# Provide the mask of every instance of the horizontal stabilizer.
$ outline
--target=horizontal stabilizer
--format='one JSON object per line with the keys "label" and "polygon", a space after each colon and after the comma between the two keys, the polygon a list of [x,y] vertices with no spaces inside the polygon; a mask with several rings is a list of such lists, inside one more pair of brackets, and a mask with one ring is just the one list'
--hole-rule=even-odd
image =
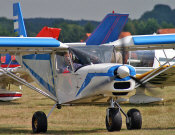
{"label": "horizontal stabilizer", "polygon": [[36,37],[52,37],[58,40],[61,30],[60,28],[52,28],[45,26],[46,27],[42,27],[44,28],[38,33]]}
{"label": "horizontal stabilizer", "polygon": [[86,45],[98,45],[107,43],[112,42],[118,39],[119,36],[122,30],[128,19],[129,14],[123,14],[111,13],[113,14],[108,14],[98,26],[91,35],[86,41]]}
{"label": "horizontal stabilizer", "polygon": [[19,37],[24,36],[22,37],[27,37],[27,35],[25,27],[23,18],[21,10],[20,3],[14,3],[13,5],[13,9],[14,23],[14,31],[17,32]]}

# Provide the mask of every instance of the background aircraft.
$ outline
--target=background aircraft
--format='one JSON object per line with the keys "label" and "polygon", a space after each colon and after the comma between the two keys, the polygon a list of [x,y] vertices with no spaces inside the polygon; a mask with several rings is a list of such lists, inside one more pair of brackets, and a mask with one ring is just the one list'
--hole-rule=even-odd
{"label": "background aircraft", "polygon": [[[36,82],[41,86],[42,90],[35,87],[21,78],[5,69],[1,68],[5,74],[11,77],[17,81],[55,101],[55,104],[48,116],[46,117],[45,113],[40,111],[34,113],[32,120],[32,128],[34,133],[43,132],[47,132],[47,119],[55,107],[59,109],[65,104],[69,105],[86,104],[99,104],[108,102],[111,106],[107,109],[106,116],[106,127],[108,131],[120,131],[122,124],[121,112],[126,118],[126,125],[128,129],[140,129],[142,125],[142,120],[140,111],[136,109],[130,109],[126,114],[117,102],[117,98],[122,95],[126,95],[140,85],[143,87],[145,83],[171,68],[173,66],[170,66],[164,70],[160,70],[165,65],[162,65],[159,69],[155,70],[150,74],[143,75],[136,78],[135,67],[125,64],[115,63],[111,63],[112,55],[117,56],[115,50],[119,51],[123,49],[124,51],[154,49],[160,49],[165,48],[167,49],[174,48],[175,44],[175,35],[155,35],[133,36],[127,37],[121,40],[117,40],[122,28],[127,21],[128,15],[126,14],[117,14],[108,14],[100,24],[89,39],[86,42],[86,46],[74,44],[64,44],[53,38],[40,38],[20,37],[16,38],[12,37],[0,37],[0,52],[9,52],[12,54],[16,54],[17,60],[28,72],[35,82]],[[18,19],[20,15],[19,12],[20,7],[18,2],[14,6],[18,11]],[[25,31],[18,31],[24,34],[21,35],[25,35]],[[64,57],[67,55],[68,53],[68,57]]]}
{"label": "background aircraft", "polygon": [[[17,99],[19,99],[22,95],[22,93],[20,92],[8,91],[10,90],[10,86],[11,84],[19,86],[21,86],[21,84],[13,79],[5,75],[3,71],[1,69],[0,76],[0,101],[11,101]],[[18,62],[17,63],[15,55],[5,54],[1,54],[0,57],[1,68],[4,68],[11,72],[15,73],[16,74],[22,78],[29,82],[30,82],[34,81],[32,79],[26,71],[22,69]],[[19,18],[14,18],[14,31],[17,32],[18,36],[26,37],[27,35],[24,24],[23,20],[22,13],[19,8],[19,10],[18,10],[14,7],[14,11],[13,13],[15,17],[19,12]],[[56,28],[51,28],[45,27],[38,33],[37,37],[52,37],[58,39],[59,33],[60,33],[60,29]],[[18,28],[18,23],[22,27]],[[23,33],[22,34],[22,35],[19,34]],[[21,90],[21,87],[20,88]]]}

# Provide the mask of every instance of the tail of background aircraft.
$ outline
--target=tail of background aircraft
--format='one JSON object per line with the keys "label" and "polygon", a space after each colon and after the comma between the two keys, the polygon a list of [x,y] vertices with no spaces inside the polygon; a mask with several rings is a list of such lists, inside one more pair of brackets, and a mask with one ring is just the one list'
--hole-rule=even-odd
{"label": "tail of background aircraft", "polygon": [[13,5],[13,9],[14,23],[14,31],[17,32],[19,37],[24,36],[22,37],[27,37],[27,35],[25,27],[23,18],[21,10],[20,3],[18,2],[19,3],[14,3]]}
{"label": "tail of background aircraft", "polygon": [[129,14],[124,14],[110,13],[112,14],[108,14],[98,26],[91,35],[86,41],[86,45],[98,45],[107,43],[112,42],[118,39],[119,36],[122,30],[128,19]]}
{"label": "tail of background aircraft", "polygon": [[58,40],[61,30],[60,28],[52,28],[45,26],[46,27],[42,27],[44,28],[38,33],[36,37],[52,37]]}

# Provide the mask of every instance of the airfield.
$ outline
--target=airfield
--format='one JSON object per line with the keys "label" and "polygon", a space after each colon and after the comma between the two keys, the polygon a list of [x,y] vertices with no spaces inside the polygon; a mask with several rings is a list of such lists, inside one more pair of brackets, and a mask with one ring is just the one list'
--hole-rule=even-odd
{"label": "airfield", "polygon": [[[160,135],[174,135],[175,133],[175,87],[166,87],[158,92],[158,96],[163,97],[165,100],[161,103],[157,103],[146,105],[132,105],[128,103],[124,103],[120,104],[126,112],[131,108],[136,108],[140,110],[142,114],[142,130],[127,130],[125,123],[125,119],[122,114],[123,121],[122,128],[120,132],[107,132],[105,125],[105,121],[106,109],[109,106],[63,106],[61,110],[55,109],[50,116],[48,120],[48,130],[46,134],[72,135],[116,135],[151,135],[155,134]],[[23,95],[21,99],[11,102],[0,102],[0,134],[32,134],[32,130],[31,123],[33,113],[38,110],[43,111],[48,114],[52,107],[54,102],[28,88],[24,87],[22,91]],[[19,88],[13,85],[12,89],[16,90]]]}

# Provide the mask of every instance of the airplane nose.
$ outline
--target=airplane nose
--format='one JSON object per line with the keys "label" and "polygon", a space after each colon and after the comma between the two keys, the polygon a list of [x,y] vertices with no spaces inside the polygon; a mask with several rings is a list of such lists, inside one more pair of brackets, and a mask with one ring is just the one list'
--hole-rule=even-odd
{"label": "airplane nose", "polygon": [[124,78],[128,76],[130,76],[130,71],[128,67],[126,66],[120,66],[117,70],[117,74],[120,78]]}

